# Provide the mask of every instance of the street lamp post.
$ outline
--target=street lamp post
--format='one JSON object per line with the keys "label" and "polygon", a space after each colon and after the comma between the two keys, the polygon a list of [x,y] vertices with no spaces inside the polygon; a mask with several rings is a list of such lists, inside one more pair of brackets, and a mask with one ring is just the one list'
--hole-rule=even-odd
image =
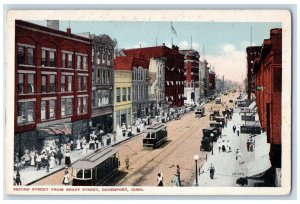
{"label": "street lamp post", "polygon": [[194,185],[198,186],[198,173],[197,170],[198,172],[197,166],[197,162],[199,159],[199,155],[194,155],[195,164],[196,176],[196,184]]}
{"label": "street lamp post", "polygon": [[214,140],[213,136],[214,138],[214,133],[211,133],[210,136],[211,136],[212,146],[212,156],[213,154],[213,138]]}

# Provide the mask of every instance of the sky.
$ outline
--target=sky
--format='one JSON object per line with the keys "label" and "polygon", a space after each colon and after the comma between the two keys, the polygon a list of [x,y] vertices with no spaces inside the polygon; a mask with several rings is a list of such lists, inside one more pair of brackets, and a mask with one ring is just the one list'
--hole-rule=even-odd
{"label": "sky", "polygon": [[[153,21],[74,21],[60,21],[59,29],[65,31],[70,26],[74,34],[78,33],[89,32],[92,34],[108,34],[112,39],[116,39],[118,43],[118,48],[133,48],[155,46],[157,40],[157,45],[166,44],[169,48],[173,39],[173,45],[178,45],[180,49],[190,49],[192,44],[192,48],[199,52],[201,59],[206,59],[209,65],[213,67],[218,77],[224,76],[225,80],[230,80],[241,83],[245,79],[247,66],[246,59],[246,47],[251,45],[251,26],[252,28],[252,46],[262,45],[264,39],[270,38],[270,29],[275,28],[281,28],[281,22],[270,23],[258,22],[197,22],[172,22],[173,27],[177,33],[172,32],[171,26],[171,22]],[[46,26],[46,21],[32,21],[35,23]]]}

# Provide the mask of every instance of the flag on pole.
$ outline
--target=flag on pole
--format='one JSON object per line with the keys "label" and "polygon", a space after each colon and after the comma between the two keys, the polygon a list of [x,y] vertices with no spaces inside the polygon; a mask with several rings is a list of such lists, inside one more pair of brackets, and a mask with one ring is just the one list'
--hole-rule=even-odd
{"label": "flag on pole", "polygon": [[172,21],[171,24],[171,30],[175,35],[177,38],[177,33],[172,24]]}

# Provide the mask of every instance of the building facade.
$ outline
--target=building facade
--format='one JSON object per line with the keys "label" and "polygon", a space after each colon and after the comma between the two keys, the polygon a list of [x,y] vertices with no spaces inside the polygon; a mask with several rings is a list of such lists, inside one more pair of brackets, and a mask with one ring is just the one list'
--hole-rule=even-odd
{"label": "building facade", "polygon": [[200,69],[199,71],[200,89],[200,99],[206,98],[208,95],[208,75],[209,71],[208,64],[206,60],[202,60],[204,61],[200,61],[199,65]]}
{"label": "building facade", "polygon": [[79,137],[82,130],[88,128],[88,124],[92,111],[92,81],[91,77],[92,71],[91,61],[92,51],[91,40],[83,37],[72,34],[69,27],[66,32],[53,29],[27,22],[17,20],[15,28],[15,59],[15,114],[15,151],[22,155],[25,149],[31,150],[43,148],[45,144],[59,145],[73,138]]}
{"label": "building facade", "polygon": [[[143,56],[145,60],[149,61],[151,67],[156,65],[164,68],[164,76],[162,80],[164,79],[164,90],[165,98],[160,107],[160,109],[164,109],[165,112],[168,107],[180,107],[184,105],[184,55],[179,52],[179,48],[173,45],[172,48],[169,48],[163,44],[162,46],[150,47],[123,50],[126,56]],[[157,74],[152,75],[150,70],[149,76],[152,81],[151,76],[157,76]],[[156,87],[156,90],[161,91],[162,87]],[[151,65],[150,60],[152,59],[154,60]],[[154,62],[158,59],[160,59],[160,62]],[[163,70],[157,68],[156,70]],[[154,67],[152,70],[155,70]],[[154,111],[153,109],[150,111]]]}
{"label": "building facade", "polygon": [[117,57],[115,60],[115,77],[114,108],[114,130],[119,130],[124,123],[127,126],[132,124],[132,71],[132,67],[133,57],[132,57],[120,56],[122,57]]}
{"label": "building facade", "polygon": [[149,85],[148,81],[149,77],[149,62],[145,60],[142,58],[132,58],[132,89],[132,113],[133,121],[134,121],[138,118],[142,118],[148,115],[149,115],[150,110],[149,109]]}
{"label": "building facade", "polygon": [[216,75],[214,71],[210,70],[208,76],[208,96],[211,96],[215,94],[216,92]]}
{"label": "building facade", "polygon": [[191,49],[193,50],[182,50],[179,52],[185,55],[184,60],[184,72],[185,77],[184,86],[184,94],[185,100],[184,102],[188,104],[195,104],[199,102],[200,96],[200,86],[199,65],[199,60],[200,56],[198,51]]}
{"label": "building facade", "polygon": [[103,133],[113,132],[113,125],[114,89],[114,52],[115,42],[107,35],[103,34],[97,36],[93,35],[89,35],[92,40],[93,47],[92,52],[92,69],[93,67],[92,80],[92,125],[99,128],[105,132]]}
{"label": "building facade", "polygon": [[282,153],[281,146],[281,125],[282,121],[281,116],[281,107],[282,79],[282,29],[271,29],[270,34],[270,39],[265,39],[260,52],[260,56],[255,60],[254,71],[256,78],[256,101],[258,109],[259,118],[261,123],[262,128],[266,131],[267,135],[267,142],[270,143],[270,159],[272,166],[271,175],[270,181],[275,185],[275,179],[280,171],[281,167],[281,157]]}
{"label": "building facade", "polygon": [[249,100],[253,98],[252,95],[256,94],[255,93],[255,87],[256,89],[255,81],[255,77],[253,67],[254,69],[254,62],[256,58],[260,55],[261,46],[251,46],[246,48],[247,58],[247,92],[248,98]]}

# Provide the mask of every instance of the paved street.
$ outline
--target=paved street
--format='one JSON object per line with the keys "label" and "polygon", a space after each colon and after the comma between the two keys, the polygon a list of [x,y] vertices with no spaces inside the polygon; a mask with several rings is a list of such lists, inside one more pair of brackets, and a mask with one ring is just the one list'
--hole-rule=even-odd
{"label": "paved street", "polygon": [[[181,181],[183,186],[192,186],[195,178],[195,162],[193,158],[196,153],[201,157],[199,165],[202,166],[205,164],[205,160],[206,154],[210,154],[210,152],[200,151],[200,142],[202,138],[202,129],[209,126],[209,116],[211,108],[223,110],[224,109],[223,105],[212,102],[205,105],[206,111],[205,117],[200,118],[195,116],[193,111],[187,113],[179,120],[173,120],[167,123],[168,131],[168,142],[155,150],[143,148],[142,143],[143,135],[137,136],[118,145],[120,162],[120,172],[114,180],[106,185],[131,186],[157,186],[156,180],[158,172],[162,170],[164,177],[164,186],[173,186],[171,181],[176,170],[176,165],[179,165],[181,170]],[[58,185],[62,184],[63,170],[56,173],[35,183],[34,185]],[[233,94],[228,96],[222,96],[222,100],[230,107],[233,105],[228,103],[229,98],[233,98]],[[128,171],[125,167],[125,157],[128,155],[130,159],[130,167]]]}

